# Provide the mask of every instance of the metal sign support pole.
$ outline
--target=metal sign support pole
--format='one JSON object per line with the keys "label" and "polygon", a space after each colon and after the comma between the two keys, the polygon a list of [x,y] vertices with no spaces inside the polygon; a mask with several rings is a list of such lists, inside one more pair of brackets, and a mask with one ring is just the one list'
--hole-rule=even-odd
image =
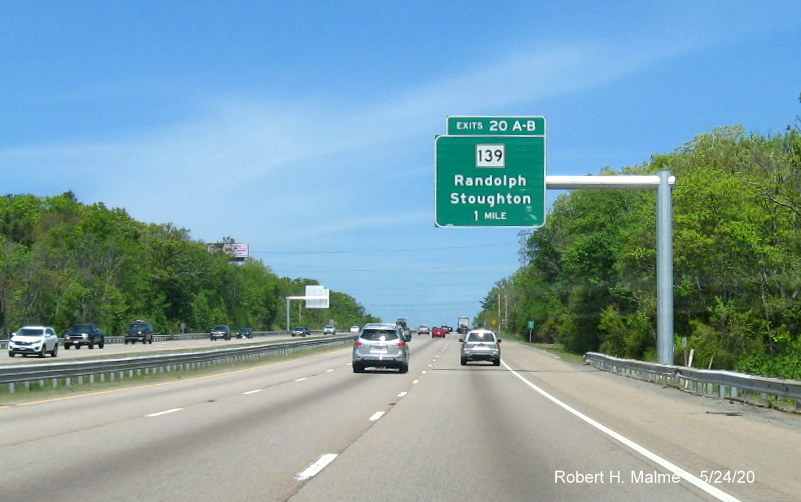
{"label": "metal sign support pole", "polygon": [[657,330],[657,348],[658,360],[660,364],[670,365],[674,364],[674,351],[673,336],[674,332],[673,279],[673,234],[672,211],[672,194],[669,182],[669,171],[659,171],[660,182],[657,192]]}
{"label": "metal sign support pole", "polygon": [[286,330],[290,332],[290,297],[286,297]]}
{"label": "metal sign support pole", "polygon": [[546,176],[546,189],[657,189],[657,334],[657,354],[659,363],[670,365],[674,364],[674,355],[673,336],[674,332],[673,279],[673,251],[672,186],[676,181],[669,171],[661,171],[656,175],[587,176]]}
{"label": "metal sign support pole", "polygon": [[286,326],[287,326],[286,330],[290,332],[290,301],[293,300],[318,301],[325,301],[325,307],[320,307],[310,306],[307,303],[307,308],[328,308],[329,296],[327,292],[325,295],[315,295],[293,296],[289,296],[285,297],[286,301]]}

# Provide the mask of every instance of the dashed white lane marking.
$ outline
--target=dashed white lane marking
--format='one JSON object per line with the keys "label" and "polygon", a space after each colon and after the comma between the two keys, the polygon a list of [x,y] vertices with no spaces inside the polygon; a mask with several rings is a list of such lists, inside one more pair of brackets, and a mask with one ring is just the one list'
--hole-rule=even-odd
{"label": "dashed white lane marking", "polygon": [[414,381],[413,379],[412,384],[415,385],[419,383],[419,380],[417,379],[415,380]]}
{"label": "dashed white lane marking", "polygon": [[293,381],[297,382],[300,382],[306,380],[307,380],[308,377],[302,377],[304,378],[299,378]]}
{"label": "dashed white lane marking", "polygon": [[243,395],[248,395],[257,393],[262,392],[263,389],[254,389],[256,390],[246,391],[248,392],[243,392]]}
{"label": "dashed white lane marking", "polygon": [[324,373],[330,373],[334,371],[334,369],[329,369]]}
{"label": "dashed white lane marking", "polygon": [[154,413],[146,415],[146,417],[156,417],[168,414],[177,412],[183,410],[183,408],[173,408],[175,409],[171,409]]}
{"label": "dashed white lane marking", "polygon": [[317,475],[321,471],[337,457],[337,454],[323,454],[319,459],[297,474],[294,478],[298,481],[304,481]]}
{"label": "dashed white lane marking", "polygon": [[379,411],[372,415],[369,420],[372,421],[376,421],[380,419],[385,413],[384,411]]}
{"label": "dashed white lane marking", "polygon": [[401,392],[396,396],[399,397],[405,397],[407,394],[407,392]]}

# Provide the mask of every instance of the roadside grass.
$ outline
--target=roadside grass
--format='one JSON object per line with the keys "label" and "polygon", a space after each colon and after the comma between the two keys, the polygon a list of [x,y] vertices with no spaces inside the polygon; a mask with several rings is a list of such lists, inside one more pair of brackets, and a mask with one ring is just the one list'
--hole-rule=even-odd
{"label": "roadside grass", "polygon": [[563,344],[551,343],[534,343],[520,342],[525,345],[531,347],[547,352],[571,364],[584,365],[583,355],[569,352],[565,350]]}
{"label": "roadside grass", "polygon": [[14,392],[9,392],[7,383],[0,385],[0,410],[4,407],[22,404],[30,401],[38,401],[80,394],[101,392],[120,388],[173,382],[262,366],[306,357],[322,353],[331,352],[348,348],[348,345],[315,347],[285,355],[270,355],[260,358],[255,358],[233,361],[210,366],[191,369],[164,371],[145,374],[141,374],[114,380],[107,378],[102,382],[95,379],[94,383],[77,383],[77,378],[73,377],[73,381],[68,387],[62,380],[55,388],[49,380],[42,385],[39,381],[32,382],[27,386],[18,383]]}

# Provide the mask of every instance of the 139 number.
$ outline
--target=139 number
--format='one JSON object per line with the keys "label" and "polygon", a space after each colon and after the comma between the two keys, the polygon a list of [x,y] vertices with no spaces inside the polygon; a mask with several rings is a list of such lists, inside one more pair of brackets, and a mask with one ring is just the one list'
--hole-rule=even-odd
{"label": "139 number", "polygon": [[476,167],[484,167],[501,168],[505,167],[505,144],[489,145],[484,145],[476,145]]}

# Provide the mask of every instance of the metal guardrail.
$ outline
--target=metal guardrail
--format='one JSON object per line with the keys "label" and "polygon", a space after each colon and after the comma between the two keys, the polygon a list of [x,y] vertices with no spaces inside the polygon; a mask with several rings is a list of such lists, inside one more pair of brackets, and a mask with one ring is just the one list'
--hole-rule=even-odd
{"label": "metal guardrail", "polygon": [[108,358],[70,362],[49,362],[45,364],[22,364],[8,365],[0,367],[0,385],[8,385],[8,391],[14,393],[20,385],[29,390],[36,385],[40,388],[90,384],[101,382],[120,380],[137,376],[188,370],[234,361],[278,355],[286,355],[316,347],[332,345],[343,345],[352,342],[352,335],[339,335],[319,338],[266,343],[216,349],[120,358]]}
{"label": "metal guardrail", "polygon": [[713,395],[725,399],[730,399],[772,406],[770,398],[794,401],[795,411],[801,411],[801,381],[772,378],[720,370],[705,370],[679,366],[657,364],[634,360],[618,358],[599,353],[589,352],[584,355],[585,363],[604,371],[667,385],[672,385],[684,390],[698,394]]}

